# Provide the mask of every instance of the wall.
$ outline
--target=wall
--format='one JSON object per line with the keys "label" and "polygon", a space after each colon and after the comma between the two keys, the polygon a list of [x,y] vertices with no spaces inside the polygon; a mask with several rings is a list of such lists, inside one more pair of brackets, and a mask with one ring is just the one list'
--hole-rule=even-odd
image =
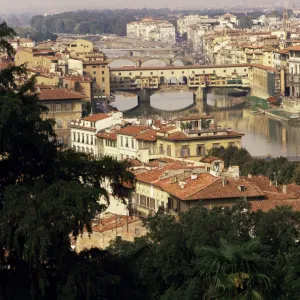
{"label": "wall", "polygon": [[[82,114],[82,109],[81,100],[55,100],[51,101],[47,100],[48,101],[38,101],[49,108],[49,112],[42,117],[47,118],[53,118],[58,122],[55,126],[55,131],[59,139],[66,145],[71,146],[71,142],[70,129],[69,127],[72,120],[81,118]],[[61,110],[56,110],[56,104],[61,104]],[[67,111],[67,105],[71,104],[71,109]]]}

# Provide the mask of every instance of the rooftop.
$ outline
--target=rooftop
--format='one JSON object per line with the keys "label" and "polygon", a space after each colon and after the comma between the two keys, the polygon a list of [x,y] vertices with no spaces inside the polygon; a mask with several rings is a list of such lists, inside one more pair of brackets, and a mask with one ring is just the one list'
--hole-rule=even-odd
{"label": "rooftop", "polygon": [[54,88],[52,89],[41,89],[39,92],[38,96],[39,100],[47,101],[48,100],[78,100],[83,99],[83,95],[63,89]]}
{"label": "rooftop", "polygon": [[108,115],[110,114],[99,113],[98,114],[94,114],[86,117],[81,119],[85,121],[95,122],[106,119],[112,116]]}
{"label": "rooftop", "polygon": [[126,135],[135,136],[149,129],[151,129],[147,126],[131,125],[127,126],[126,126],[117,131],[118,134]]}

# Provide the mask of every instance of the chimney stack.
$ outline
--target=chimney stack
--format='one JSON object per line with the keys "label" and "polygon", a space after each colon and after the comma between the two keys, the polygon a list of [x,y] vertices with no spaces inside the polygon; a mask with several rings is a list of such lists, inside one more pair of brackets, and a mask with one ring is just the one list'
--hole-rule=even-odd
{"label": "chimney stack", "polygon": [[287,185],[283,185],[282,188],[282,190],[283,194],[287,194]]}

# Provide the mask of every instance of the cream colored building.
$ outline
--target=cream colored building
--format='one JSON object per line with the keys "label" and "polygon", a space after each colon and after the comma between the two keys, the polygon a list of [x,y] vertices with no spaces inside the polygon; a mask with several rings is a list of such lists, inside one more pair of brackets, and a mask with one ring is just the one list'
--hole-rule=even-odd
{"label": "cream colored building", "polygon": [[89,41],[81,39],[80,39],[73,41],[67,45],[67,49],[72,53],[82,53],[93,52],[93,43]]}
{"label": "cream colored building", "polygon": [[72,121],[70,125],[71,139],[72,139],[71,146],[75,151],[87,153],[95,156],[96,157],[100,157],[99,148],[97,144],[97,139],[96,134],[100,131],[110,127],[118,124],[122,124],[123,120],[123,114],[120,112],[116,112],[111,114],[105,114],[101,113],[82,118]]}

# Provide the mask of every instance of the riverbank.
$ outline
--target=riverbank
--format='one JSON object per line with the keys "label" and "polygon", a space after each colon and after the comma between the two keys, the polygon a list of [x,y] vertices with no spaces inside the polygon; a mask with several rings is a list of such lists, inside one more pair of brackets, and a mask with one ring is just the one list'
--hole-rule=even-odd
{"label": "riverbank", "polygon": [[265,99],[253,96],[249,98],[249,100],[252,106],[251,105],[253,111],[260,111],[262,112],[269,117],[273,119],[286,122],[291,122],[290,117],[291,113],[286,111],[279,107],[270,105],[268,101]]}

